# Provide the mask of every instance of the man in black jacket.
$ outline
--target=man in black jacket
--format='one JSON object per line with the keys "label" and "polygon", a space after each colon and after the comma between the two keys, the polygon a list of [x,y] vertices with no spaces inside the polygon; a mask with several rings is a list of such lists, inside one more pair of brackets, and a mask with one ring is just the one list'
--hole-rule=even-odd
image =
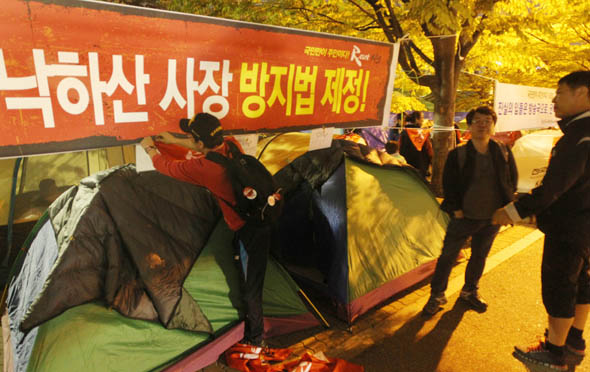
{"label": "man in black jacket", "polygon": [[423,310],[423,316],[433,316],[447,301],[445,294],[451,269],[463,245],[471,237],[471,257],[466,268],[464,285],[459,298],[478,312],[486,312],[487,304],[478,293],[478,284],[483,272],[486,259],[499,228],[491,223],[492,214],[500,207],[513,200],[517,182],[517,172],[515,162],[511,152],[506,146],[490,139],[497,119],[496,113],[489,106],[482,106],[468,112],[467,122],[471,135],[471,140],[465,145],[452,150],[449,154],[444,168],[443,179],[444,201],[440,207],[452,216],[446,232],[442,250],[431,283],[431,295]]}
{"label": "man in black jacket", "polygon": [[493,217],[494,222],[500,224],[510,224],[532,215],[536,215],[539,229],[545,233],[542,267],[542,299],[548,315],[548,326],[546,339],[528,347],[515,347],[514,356],[525,364],[549,365],[555,370],[567,370],[564,357],[566,351],[581,358],[585,355],[585,343],[582,334],[590,309],[590,111],[590,71],[578,71],[569,74],[559,80],[554,102],[555,115],[562,119],[558,123],[564,135],[555,145],[547,171],[540,186],[518,200],[497,211]]}

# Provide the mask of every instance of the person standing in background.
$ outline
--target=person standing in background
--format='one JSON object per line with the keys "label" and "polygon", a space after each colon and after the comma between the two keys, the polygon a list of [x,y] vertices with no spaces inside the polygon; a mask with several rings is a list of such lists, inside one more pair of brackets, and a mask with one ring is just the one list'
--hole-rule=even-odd
{"label": "person standing in background", "polygon": [[467,113],[467,123],[472,135],[470,141],[465,145],[453,149],[448,155],[443,174],[443,185],[444,199],[440,207],[451,216],[445,236],[441,255],[438,259],[431,283],[431,295],[423,309],[423,316],[433,316],[447,301],[445,294],[452,267],[466,241],[471,237],[471,255],[465,271],[465,283],[460,294],[460,299],[478,312],[486,312],[488,305],[478,293],[478,284],[484,270],[486,260],[493,242],[499,230],[499,226],[492,224],[491,217],[497,209],[513,200],[516,189],[518,175],[515,162],[511,152],[504,144],[491,140],[497,118],[496,114],[489,106],[481,106]]}
{"label": "person standing in background", "polygon": [[424,118],[422,112],[415,111],[406,118],[405,126],[400,136],[399,153],[404,157],[407,162],[419,171],[420,175],[426,179],[430,174],[430,168],[433,154],[433,150],[429,130],[421,129]]}

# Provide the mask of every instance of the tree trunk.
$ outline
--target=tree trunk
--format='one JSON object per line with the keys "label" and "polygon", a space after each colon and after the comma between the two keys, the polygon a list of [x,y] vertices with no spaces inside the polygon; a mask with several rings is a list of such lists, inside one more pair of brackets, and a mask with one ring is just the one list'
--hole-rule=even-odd
{"label": "tree trunk", "polygon": [[455,58],[456,38],[452,37],[436,38],[431,39],[434,48],[435,60],[435,72],[437,79],[437,83],[431,88],[435,98],[434,113],[433,147],[434,151],[432,166],[432,177],[431,181],[432,189],[436,196],[442,197],[443,193],[442,182],[442,177],[445,163],[449,151],[455,147],[454,122],[455,102],[458,78],[461,61]]}

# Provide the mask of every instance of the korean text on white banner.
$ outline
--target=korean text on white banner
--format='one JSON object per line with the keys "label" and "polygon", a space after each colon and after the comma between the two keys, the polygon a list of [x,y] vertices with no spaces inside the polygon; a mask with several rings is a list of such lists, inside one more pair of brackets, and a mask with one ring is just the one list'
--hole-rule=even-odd
{"label": "korean text on white banner", "polygon": [[555,118],[552,100],[555,94],[555,89],[509,84],[496,82],[495,86],[494,109],[498,116],[496,127],[496,132],[515,131],[525,129],[557,127],[557,118]]}

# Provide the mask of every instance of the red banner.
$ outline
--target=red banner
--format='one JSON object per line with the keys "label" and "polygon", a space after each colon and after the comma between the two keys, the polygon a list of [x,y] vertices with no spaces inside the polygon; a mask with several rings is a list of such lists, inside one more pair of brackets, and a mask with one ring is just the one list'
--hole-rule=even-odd
{"label": "red banner", "polygon": [[381,125],[388,115],[397,55],[397,45],[320,33],[100,2],[71,0],[2,0],[0,56],[0,157],[5,157],[103,147],[135,142],[139,138],[164,131],[178,131],[178,119],[203,111],[216,115],[229,133],[300,130],[321,126],[356,127]]}

